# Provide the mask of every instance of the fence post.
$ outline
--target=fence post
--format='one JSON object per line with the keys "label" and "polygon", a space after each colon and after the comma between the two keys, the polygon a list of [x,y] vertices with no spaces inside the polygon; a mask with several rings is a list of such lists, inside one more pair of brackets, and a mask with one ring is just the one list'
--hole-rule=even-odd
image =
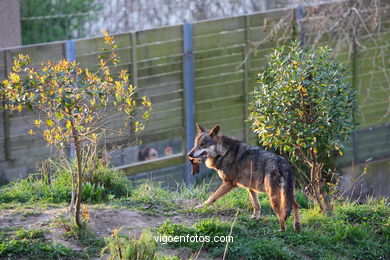
{"label": "fence post", "polygon": [[[357,66],[357,60],[358,56],[357,47],[355,36],[353,36],[353,40],[352,61],[352,88],[356,90],[357,92],[357,77],[358,73]],[[355,130],[352,134],[352,165],[353,165],[357,162],[358,158],[358,150],[356,142],[356,132]],[[352,116],[353,116],[353,122],[356,123],[355,111]]]}
{"label": "fence post", "polygon": [[[76,54],[75,41],[73,40],[66,40],[65,43],[65,56],[68,61],[72,62],[76,60]],[[75,150],[74,143],[72,142],[70,142],[70,158],[73,159],[75,158]]]}
{"label": "fence post", "polygon": [[[186,136],[185,139],[186,149],[185,154],[185,158],[192,147],[195,136],[195,119],[194,117],[195,113],[194,90],[194,60],[192,46],[192,24],[187,22],[183,23],[183,53],[184,51],[183,60],[183,76],[185,104],[185,132]],[[191,172],[191,167],[189,161],[185,159],[185,165],[184,180],[187,186],[191,186],[195,183],[195,178]]]}
{"label": "fence post", "polygon": [[135,32],[131,32],[131,48],[132,46],[131,55],[131,65],[132,63],[131,72],[132,84],[134,87],[138,87],[138,73],[137,62],[137,58],[136,45],[137,47],[136,38],[136,32],[134,31]]}
{"label": "fence post", "polygon": [[248,94],[249,96],[248,89],[248,78],[250,67],[249,36],[249,30],[250,24],[249,17],[247,14],[245,17],[245,35],[244,56],[244,62],[243,67],[244,65],[244,99],[244,141],[247,142],[249,141],[248,126],[248,121],[247,123],[248,117]]}
{"label": "fence post", "polygon": [[[5,108],[3,112],[4,120],[3,124],[4,136],[4,141],[5,159],[7,160],[11,160],[10,141],[10,118],[9,111],[6,109]],[[8,76],[8,74],[11,70],[11,65],[9,65],[13,63],[8,64],[8,58],[7,60],[8,51],[5,50],[4,53],[5,74],[5,78],[9,77]],[[5,107],[5,100],[3,100],[3,104]]]}
{"label": "fence post", "polygon": [[296,22],[297,26],[299,29],[299,37],[302,46],[305,46],[305,32],[303,24],[302,22],[301,22],[303,18],[304,20],[305,15],[303,7],[300,5],[299,5],[295,8],[296,18]]}

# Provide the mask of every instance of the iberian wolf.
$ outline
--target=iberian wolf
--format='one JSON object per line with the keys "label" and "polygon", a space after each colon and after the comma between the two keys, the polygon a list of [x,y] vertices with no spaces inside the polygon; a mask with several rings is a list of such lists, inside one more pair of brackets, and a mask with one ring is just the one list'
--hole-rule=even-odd
{"label": "iberian wolf", "polygon": [[193,174],[199,173],[199,164],[205,160],[207,168],[215,169],[223,182],[219,188],[202,204],[196,207],[198,208],[213,204],[219,198],[238,186],[248,189],[254,211],[252,218],[259,219],[260,215],[260,205],[257,192],[266,192],[269,198],[272,208],[279,220],[281,230],[285,232],[285,223],[293,208],[294,211],[294,226],[296,231],[300,232],[299,208],[295,199],[293,170],[291,165],[285,158],[257,147],[253,147],[243,142],[221,134],[219,125],[214,126],[210,131],[206,130],[197,124],[197,133],[193,147],[188,156],[192,166]]}

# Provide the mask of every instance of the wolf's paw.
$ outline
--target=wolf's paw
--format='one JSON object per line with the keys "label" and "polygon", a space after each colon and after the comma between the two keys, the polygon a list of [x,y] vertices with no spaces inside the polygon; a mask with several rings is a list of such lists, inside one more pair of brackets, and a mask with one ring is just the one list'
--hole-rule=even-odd
{"label": "wolf's paw", "polygon": [[294,227],[297,233],[299,233],[301,231],[301,227],[300,223],[296,223],[295,222]]}
{"label": "wolf's paw", "polygon": [[196,206],[192,209],[199,209],[203,208],[207,206],[207,204],[201,204]]}
{"label": "wolf's paw", "polygon": [[255,220],[259,220],[260,218],[260,214],[254,214],[250,216],[252,217],[251,218]]}

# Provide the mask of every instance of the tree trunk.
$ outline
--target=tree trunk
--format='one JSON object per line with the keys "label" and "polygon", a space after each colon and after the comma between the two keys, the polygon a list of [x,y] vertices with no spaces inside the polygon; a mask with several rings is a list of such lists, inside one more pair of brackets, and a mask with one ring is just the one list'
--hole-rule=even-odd
{"label": "tree trunk", "polygon": [[70,214],[73,214],[74,210],[75,200],[75,178],[74,174],[73,169],[70,169],[71,179],[71,200],[70,204],[69,209]]}
{"label": "tree trunk", "polygon": [[321,194],[320,179],[322,168],[321,166],[316,163],[318,162],[314,162],[311,167],[310,185],[311,187],[312,194],[317,202],[320,208],[321,212],[323,212],[325,211],[325,207],[323,204],[322,199],[320,195]]}
{"label": "tree trunk", "polygon": [[81,156],[80,145],[76,129],[75,128],[72,121],[71,122],[72,130],[72,134],[75,147],[77,166],[77,184],[78,188],[76,197],[76,201],[74,215],[76,225],[77,225],[80,229],[83,225],[80,219],[81,202],[82,188],[82,160]]}

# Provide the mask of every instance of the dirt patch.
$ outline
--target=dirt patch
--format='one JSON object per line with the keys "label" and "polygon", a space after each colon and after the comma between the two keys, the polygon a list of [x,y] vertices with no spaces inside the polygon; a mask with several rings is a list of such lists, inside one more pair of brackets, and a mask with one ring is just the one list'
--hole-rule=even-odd
{"label": "dirt patch", "polygon": [[[88,209],[90,217],[89,226],[99,237],[105,237],[111,235],[114,229],[122,228],[121,232],[124,236],[130,234],[137,237],[143,229],[156,228],[164,222],[167,218],[171,219],[174,223],[185,223],[189,225],[193,224],[197,220],[183,215],[169,216],[170,217],[159,216],[152,216],[145,213],[133,210],[123,209]],[[64,235],[66,230],[53,224],[59,218],[67,215],[67,208],[55,208],[46,210],[37,209],[11,210],[4,210],[0,211],[0,227],[12,227],[19,228],[23,227],[27,229],[46,229],[45,236],[46,238],[77,251],[81,251],[85,248],[76,240],[67,240]]]}
{"label": "dirt patch", "polygon": [[121,209],[103,209],[101,210],[90,210],[90,227],[100,236],[104,237],[110,235],[114,229],[122,228],[122,233],[131,233],[132,235],[137,234],[144,229],[150,228],[154,228],[164,222],[166,218],[147,215],[141,212],[131,210]]}

